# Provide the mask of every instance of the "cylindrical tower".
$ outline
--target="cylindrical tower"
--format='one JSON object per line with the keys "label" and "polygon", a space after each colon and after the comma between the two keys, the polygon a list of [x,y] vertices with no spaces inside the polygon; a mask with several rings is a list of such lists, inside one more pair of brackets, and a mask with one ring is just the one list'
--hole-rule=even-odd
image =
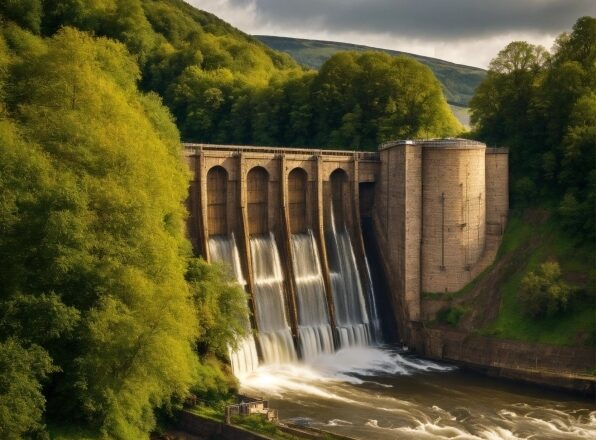
{"label": "cylindrical tower", "polygon": [[422,149],[422,197],[423,201],[421,261],[422,267],[422,292],[450,292],[459,290],[471,280],[471,271],[482,255],[485,245],[486,205],[485,176],[485,145],[478,142],[461,139],[418,141]]}

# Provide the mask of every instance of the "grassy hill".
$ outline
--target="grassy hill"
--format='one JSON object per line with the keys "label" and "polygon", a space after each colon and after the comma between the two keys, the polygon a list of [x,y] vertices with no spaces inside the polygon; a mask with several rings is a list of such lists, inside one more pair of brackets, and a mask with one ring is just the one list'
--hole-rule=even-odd
{"label": "grassy hill", "polygon": [[310,68],[317,69],[334,54],[341,51],[362,51],[377,50],[393,55],[408,55],[430,68],[441,83],[448,103],[458,107],[467,107],[470,100],[476,88],[485,77],[486,71],[479,68],[457,64],[434,58],[392,50],[375,48],[359,45],[345,43],[271,36],[255,35],[255,37],[271,48],[290,54],[299,63]]}
{"label": "grassy hill", "polygon": [[[500,338],[555,345],[580,346],[592,346],[596,340],[596,316],[594,308],[596,297],[596,275],[594,250],[589,242],[580,240],[561,228],[559,220],[552,211],[544,208],[534,208],[512,212],[495,262],[467,286],[459,291],[448,295],[446,306],[438,316],[438,324],[448,324],[473,333]],[[520,299],[523,278],[546,262],[555,262],[560,265],[563,281],[573,289],[574,293],[564,310],[552,316],[534,318],[527,315]],[[425,298],[435,298],[435,294],[425,294]]]}

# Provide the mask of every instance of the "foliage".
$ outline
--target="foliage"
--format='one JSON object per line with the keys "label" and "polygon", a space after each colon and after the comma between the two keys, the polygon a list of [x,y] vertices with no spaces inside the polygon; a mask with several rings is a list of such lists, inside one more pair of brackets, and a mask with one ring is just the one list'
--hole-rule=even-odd
{"label": "foliage", "polygon": [[215,406],[220,406],[231,399],[234,393],[238,391],[238,385],[235,378],[232,374],[228,365],[224,365],[222,361],[211,355],[203,356],[196,370],[196,379],[191,389],[192,394],[198,397],[203,401],[206,401]]}
{"label": "foliage", "polygon": [[[557,345],[593,345],[593,330],[596,326],[596,316],[594,312],[594,302],[596,298],[596,263],[593,248],[589,242],[578,243],[560,224],[553,216],[545,220],[545,211],[527,210],[523,212],[516,212],[510,217],[495,265],[503,275],[495,281],[499,285],[500,305],[497,318],[479,331],[483,334],[503,338]],[[561,281],[575,292],[567,303],[565,312],[536,319],[529,318],[521,301],[522,280],[531,272],[539,273],[541,265],[553,260],[559,261],[561,273]],[[494,272],[489,272],[485,276],[494,276]]]}
{"label": "foliage", "polygon": [[[197,10],[181,0],[58,0],[44,3],[39,28],[44,36],[54,35],[62,26],[70,26],[121,41],[139,62],[142,90],[159,93],[172,112],[184,137],[196,141],[220,143],[331,147],[374,149],[380,143],[394,138],[452,136],[462,129],[446,104],[441,86],[430,70],[411,58],[403,56],[394,58],[380,52],[340,53],[327,60],[319,73],[306,71],[287,55],[270,49],[210,14]],[[430,64],[449,91],[459,74],[460,67],[436,61]],[[4,12],[10,20],[14,16]]]}
{"label": "foliage", "polygon": [[16,339],[10,338],[4,341],[0,341],[0,386],[0,438],[8,440],[19,440],[26,434],[31,435],[36,434],[42,438],[45,429],[40,419],[44,410],[45,400],[40,381],[46,378],[50,373],[57,371],[46,351],[36,344],[26,348]]}
{"label": "foliage", "polygon": [[[5,92],[5,112],[0,123],[0,178],[2,227],[0,231],[1,287],[0,340],[17,336],[27,342],[40,344],[65,373],[54,376],[47,398],[50,410],[64,418],[75,418],[78,413],[112,438],[143,438],[154,425],[153,409],[188,393],[195,380],[198,361],[193,348],[197,333],[197,318],[184,276],[188,249],[183,226],[187,176],[179,157],[180,145],[176,128],[156,96],[139,94],[136,85],[140,70],[121,44],[66,27],[42,43],[43,50],[28,51],[24,45],[12,53]],[[35,403],[38,418],[43,408],[43,398]]]}
{"label": "foliage", "polygon": [[228,359],[228,347],[233,347],[239,337],[245,336],[250,328],[246,305],[247,297],[244,291],[221,264],[207,264],[204,260],[192,257],[189,261],[186,276],[197,313],[200,318],[197,343],[199,353],[203,355],[211,354],[223,359]]}
{"label": "foliage", "polygon": [[0,5],[0,18],[3,16],[10,20],[14,21],[21,26],[35,33],[39,33],[41,29],[42,7],[42,0],[4,0]]}
{"label": "foliage", "polygon": [[559,206],[558,213],[564,225],[583,239],[596,240],[596,148],[596,18],[582,16],[575,24],[571,33],[560,36],[552,53],[547,53],[543,48],[523,42],[512,42],[492,61],[486,78],[478,88],[471,102],[471,119],[475,127],[474,135],[488,143],[510,147],[512,200],[518,207],[552,200]]}
{"label": "foliage", "polygon": [[565,310],[573,292],[567,284],[561,280],[561,270],[559,264],[555,262],[547,262],[541,264],[537,271],[530,272],[521,280],[520,301],[522,306],[528,315],[534,318],[556,315],[559,312]]}
{"label": "foliage", "polygon": [[456,326],[463,315],[464,315],[465,311],[462,306],[457,305],[445,308],[442,308],[437,314],[437,320],[442,323],[447,324],[451,326]]}
{"label": "foliage", "polygon": [[282,37],[264,36],[255,36],[261,41],[274,49],[287,53],[304,66],[315,69],[320,69],[323,64],[336,53],[350,51],[364,52],[371,51],[386,53],[393,56],[406,55],[430,68],[441,84],[447,101],[451,104],[466,107],[473,95],[474,91],[487,74],[481,69],[452,63],[434,58],[385,49],[378,49],[353,44]]}
{"label": "foliage", "polygon": [[444,100],[439,83],[428,68],[408,57],[391,57],[385,54],[368,52],[361,53],[349,52],[335,55],[323,65],[312,85],[315,138],[315,144],[372,149],[380,143],[396,138],[445,136],[457,134],[459,126]]}

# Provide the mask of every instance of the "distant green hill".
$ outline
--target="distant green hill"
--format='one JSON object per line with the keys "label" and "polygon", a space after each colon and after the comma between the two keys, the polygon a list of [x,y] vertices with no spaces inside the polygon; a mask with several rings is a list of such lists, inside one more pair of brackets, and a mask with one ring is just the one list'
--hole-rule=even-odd
{"label": "distant green hill", "polygon": [[334,54],[341,51],[360,51],[375,50],[385,52],[391,55],[398,55],[402,54],[410,56],[429,67],[441,83],[448,103],[460,107],[467,107],[469,102],[473,95],[476,88],[485,77],[486,71],[479,68],[457,64],[434,58],[398,51],[374,48],[365,46],[345,43],[281,37],[256,35],[254,36],[271,48],[288,53],[297,61],[305,66],[317,69]]}

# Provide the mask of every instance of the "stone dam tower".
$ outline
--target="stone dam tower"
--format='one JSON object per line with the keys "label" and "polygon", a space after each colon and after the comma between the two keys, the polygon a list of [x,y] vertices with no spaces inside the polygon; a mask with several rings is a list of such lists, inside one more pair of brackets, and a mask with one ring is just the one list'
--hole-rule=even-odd
{"label": "stone dam tower", "polygon": [[320,261],[314,269],[321,279],[321,287],[327,306],[321,318],[331,328],[343,328],[341,307],[334,296],[337,280],[336,260],[330,236],[341,229],[353,250],[351,254],[355,268],[355,275],[364,285],[373,284],[373,273],[382,274],[385,295],[398,328],[399,337],[411,345],[417,345],[417,329],[421,321],[432,318],[436,312],[423,301],[423,293],[443,294],[460,290],[493,262],[507,221],[508,205],[508,150],[488,148],[483,143],[462,139],[401,140],[384,144],[375,152],[368,152],[196,144],[185,144],[185,158],[191,172],[188,229],[195,251],[208,260],[218,259],[211,243],[216,237],[232,237],[237,249],[234,253],[235,271],[249,294],[252,326],[258,330],[264,322],[259,315],[265,312],[255,295],[263,290],[256,270],[261,263],[254,251],[253,238],[268,235],[278,246],[282,314],[294,339],[301,332],[305,319],[301,270],[292,236],[309,233],[312,238],[314,255]]}

